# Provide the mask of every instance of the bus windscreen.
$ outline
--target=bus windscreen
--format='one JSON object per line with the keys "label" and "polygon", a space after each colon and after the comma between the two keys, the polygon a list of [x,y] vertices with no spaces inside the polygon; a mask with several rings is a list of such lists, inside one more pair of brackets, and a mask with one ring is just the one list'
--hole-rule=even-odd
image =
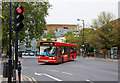
{"label": "bus windscreen", "polygon": [[47,57],[52,56],[56,56],[56,47],[54,46],[40,46],[40,56],[49,56]]}

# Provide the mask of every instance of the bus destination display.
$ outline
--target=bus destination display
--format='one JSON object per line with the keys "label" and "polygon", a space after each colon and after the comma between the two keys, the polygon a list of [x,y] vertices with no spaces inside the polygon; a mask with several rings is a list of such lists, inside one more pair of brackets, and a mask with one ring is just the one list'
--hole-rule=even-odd
{"label": "bus destination display", "polygon": [[54,42],[40,42],[40,45],[55,45]]}

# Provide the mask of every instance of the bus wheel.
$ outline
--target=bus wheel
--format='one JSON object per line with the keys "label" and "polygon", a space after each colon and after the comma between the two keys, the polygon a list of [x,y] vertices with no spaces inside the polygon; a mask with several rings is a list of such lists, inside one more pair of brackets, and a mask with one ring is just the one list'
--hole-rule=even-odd
{"label": "bus wheel", "polygon": [[72,62],[74,60],[74,56],[72,56]]}

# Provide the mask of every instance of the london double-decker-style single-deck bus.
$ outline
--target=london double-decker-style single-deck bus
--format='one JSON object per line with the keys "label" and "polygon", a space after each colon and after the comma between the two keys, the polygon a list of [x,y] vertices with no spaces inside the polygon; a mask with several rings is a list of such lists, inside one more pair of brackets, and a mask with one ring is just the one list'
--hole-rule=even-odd
{"label": "london double-decker-style single-deck bus", "polygon": [[59,63],[66,62],[67,61],[76,59],[77,54],[76,49],[76,45],[74,44],[63,43],[57,42],[53,42],[43,41],[45,42],[41,41],[43,42],[39,42],[39,51],[38,60],[38,64],[39,62],[50,63]]}

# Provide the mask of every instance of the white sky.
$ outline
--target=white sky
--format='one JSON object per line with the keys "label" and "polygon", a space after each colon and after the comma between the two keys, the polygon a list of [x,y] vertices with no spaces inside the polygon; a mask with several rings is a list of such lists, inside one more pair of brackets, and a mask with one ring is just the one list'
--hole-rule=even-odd
{"label": "white sky", "polygon": [[49,9],[49,16],[45,19],[47,20],[47,24],[74,24],[81,23],[77,21],[78,17],[80,19],[86,20],[85,21],[86,26],[87,24],[91,24],[92,23],[92,19],[96,19],[99,14],[103,11],[109,12],[113,13],[117,18],[118,16],[118,3],[120,0],[49,0],[50,4],[52,5],[52,9]]}

